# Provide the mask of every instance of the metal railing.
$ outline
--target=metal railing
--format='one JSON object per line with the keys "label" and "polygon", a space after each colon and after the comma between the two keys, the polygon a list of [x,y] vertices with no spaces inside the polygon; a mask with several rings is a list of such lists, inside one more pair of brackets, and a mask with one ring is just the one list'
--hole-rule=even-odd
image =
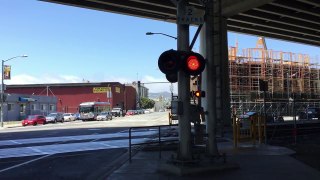
{"label": "metal railing", "polygon": [[[132,158],[132,146],[136,146],[137,145],[141,146],[143,145],[158,144],[159,152],[159,157],[161,160],[162,143],[165,142],[173,142],[178,140],[165,140],[165,141],[161,139],[161,128],[168,127],[177,126],[177,124],[174,125],[168,125],[154,126],[150,126],[134,127],[130,127],[129,130],[129,161],[131,164]],[[132,130],[135,129],[153,129],[151,128],[157,129],[158,132],[155,134],[153,135],[157,135],[156,136],[152,138],[157,138],[157,141],[150,141],[139,143],[132,144]]]}

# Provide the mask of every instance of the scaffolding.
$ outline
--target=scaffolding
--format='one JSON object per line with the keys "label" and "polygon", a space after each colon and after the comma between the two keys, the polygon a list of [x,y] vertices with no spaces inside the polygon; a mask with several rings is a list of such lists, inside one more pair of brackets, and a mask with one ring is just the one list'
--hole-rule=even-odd
{"label": "scaffolding", "polygon": [[[241,114],[245,111],[251,110],[260,111],[265,107],[268,113],[277,114],[289,114],[291,107],[302,109],[311,106],[319,106],[320,98],[320,69],[319,60],[315,59],[311,59],[309,55],[297,53],[269,50],[267,49],[264,40],[259,39],[256,48],[250,48],[239,50],[237,43],[235,47],[229,47],[229,69],[231,102],[233,110],[236,109],[236,112]],[[268,81],[268,90],[264,96],[259,87],[259,80]],[[294,100],[295,105],[291,105]],[[267,102],[264,107],[263,102]],[[293,113],[294,109],[290,112]]]}

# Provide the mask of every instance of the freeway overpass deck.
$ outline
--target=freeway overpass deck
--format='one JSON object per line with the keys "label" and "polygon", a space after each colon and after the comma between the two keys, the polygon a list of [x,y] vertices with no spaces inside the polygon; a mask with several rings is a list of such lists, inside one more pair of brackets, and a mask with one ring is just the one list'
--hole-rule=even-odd
{"label": "freeway overpass deck", "polygon": [[[227,17],[227,30],[235,32],[262,36],[289,41],[301,43],[318,46],[320,45],[320,2],[316,0],[234,0],[222,0],[222,16]],[[110,0],[41,0],[44,1],[68,5],[91,9],[134,16],[159,20],[169,22],[176,22],[176,5],[174,4],[174,0],[126,0],[126,1]],[[200,9],[204,9],[199,0],[189,0],[190,4]]]}

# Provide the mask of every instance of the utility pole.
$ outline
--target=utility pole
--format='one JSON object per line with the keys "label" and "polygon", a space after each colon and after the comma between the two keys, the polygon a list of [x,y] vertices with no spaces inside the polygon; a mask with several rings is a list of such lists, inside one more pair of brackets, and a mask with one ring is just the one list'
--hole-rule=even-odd
{"label": "utility pole", "polygon": [[[191,153],[191,133],[190,114],[189,116],[190,108],[190,77],[184,71],[180,70],[178,73],[178,98],[182,105],[182,114],[179,114],[178,119],[179,117],[179,152],[178,157],[179,159],[188,160],[192,158]],[[179,25],[177,21],[177,49],[181,51],[189,51],[189,24],[180,24]],[[177,17],[183,17],[186,13],[186,6],[188,2],[187,0],[181,0],[177,2]]]}
{"label": "utility pole", "polygon": [[137,84],[138,84],[137,88],[138,86],[138,108],[141,109],[141,83],[139,80]]}

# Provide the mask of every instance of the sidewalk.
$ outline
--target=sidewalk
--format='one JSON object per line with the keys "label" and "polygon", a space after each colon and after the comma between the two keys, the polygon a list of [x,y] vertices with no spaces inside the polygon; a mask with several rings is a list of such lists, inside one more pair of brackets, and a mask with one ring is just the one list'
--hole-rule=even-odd
{"label": "sidewalk", "polygon": [[239,165],[237,169],[219,170],[211,171],[207,173],[194,174],[186,176],[180,176],[168,173],[162,172],[161,173],[162,167],[168,165],[167,161],[171,159],[172,155],[176,155],[176,151],[163,151],[161,160],[159,157],[159,151],[148,151],[140,150],[132,159],[132,163],[127,162],[111,174],[107,179],[118,180],[126,180],[129,178],[132,180],[142,180],[147,179],[154,180],[169,179],[167,180],[202,179],[243,180],[273,180],[282,179],[299,180],[303,179],[312,180],[316,180],[320,179],[320,172],[289,156],[295,152],[287,148],[277,146],[263,145],[258,146],[244,145],[237,149],[233,149],[231,140],[226,142],[220,142],[218,145],[220,153],[226,153],[227,163],[235,164]]}
{"label": "sidewalk", "polygon": [[11,121],[7,122],[3,122],[3,127],[0,127],[0,130],[5,128],[9,128],[18,127],[22,126],[21,121]]}

